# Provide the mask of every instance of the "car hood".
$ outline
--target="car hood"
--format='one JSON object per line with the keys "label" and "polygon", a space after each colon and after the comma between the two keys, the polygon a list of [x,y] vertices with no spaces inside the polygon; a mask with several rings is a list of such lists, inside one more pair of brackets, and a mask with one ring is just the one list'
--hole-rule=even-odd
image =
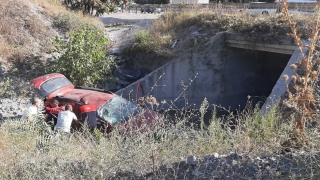
{"label": "car hood", "polygon": [[63,96],[65,98],[77,100],[79,101],[80,99],[85,97],[86,98],[88,99],[90,104],[93,104],[98,108],[102,106],[111,99],[117,95],[112,93],[102,92],[95,91],[83,89],[70,89],[70,90],[66,92]]}

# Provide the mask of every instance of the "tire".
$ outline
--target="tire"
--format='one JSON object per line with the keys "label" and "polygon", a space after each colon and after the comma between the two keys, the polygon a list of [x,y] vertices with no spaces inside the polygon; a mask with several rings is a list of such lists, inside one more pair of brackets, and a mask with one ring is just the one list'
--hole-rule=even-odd
{"label": "tire", "polygon": [[263,10],[262,15],[269,15],[269,12],[268,11],[264,11]]}

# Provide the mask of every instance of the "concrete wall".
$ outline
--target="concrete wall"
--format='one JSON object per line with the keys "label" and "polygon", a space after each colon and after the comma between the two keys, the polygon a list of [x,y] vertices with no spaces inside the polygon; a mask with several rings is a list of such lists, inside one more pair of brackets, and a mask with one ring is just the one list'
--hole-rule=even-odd
{"label": "concrete wall", "polygon": [[[138,83],[141,83],[146,95],[151,95],[156,98],[159,102],[164,100],[168,103],[163,108],[199,108],[205,97],[211,104],[216,104],[232,110],[245,108],[249,95],[254,102],[260,101],[264,102],[271,92],[278,97],[284,93],[285,89],[285,84],[280,84],[276,87],[282,89],[274,94],[274,85],[280,81],[282,72],[289,65],[294,61],[292,59],[288,65],[289,58],[298,59],[296,53],[292,56],[287,54],[274,53],[282,50],[269,52],[244,49],[228,45],[229,38],[236,39],[236,36],[225,34],[218,34],[205,43],[202,48],[188,54],[159,68],[143,78],[127,87],[116,92],[116,94],[121,95],[126,98],[135,101],[137,93],[139,97],[143,96],[141,90],[137,91]],[[278,44],[286,44],[292,45],[289,39],[282,41]],[[254,43],[251,48],[254,47]]]}
{"label": "concrete wall", "polygon": [[290,55],[260,51],[256,51],[234,48],[227,47],[227,53],[228,51],[227,59],[224,66],[224,71],[222,80],[224,89],[223,97],[220,101],[221,105],[225,107],[231,107],[231,109],[243,109],[248,101],[248,97],[249,95],[251,100],[255,103],[260,102],[264,102],[271,92],[274,85],[277,81],[280,75],[287,63],[290,58]]}
{"label": "concrete wall", "polygon": [[[296,49],[292,55],[286,66],[282,72],[279,78],[276,83],[275,83],[271,93],[270,94],[266,100],[264,104],[261,109],[262,112],[268,112],[268,111],[273,105],[278,103],[280,100],[282,95],[284,95],[286,91],[286,85],[291,82],[291,76],[294,75],[295,71],[290,68],[290,64],[291,65],[301,60],[302,60],[302,56],[298,47]],[[283,76],[286,75],[290,78],[286,81],[284,81]],[[303,50],[304,53],[308,51],[307,50],[305,47]],[[309,42],[303,41],[304,44],[309,44]]]}
{"label": "concrete wall", "polygon": [[[186,106],[191,106],[197,108],[199,108],[205,97],[211,102],[218,102],[222,91],[221,86],[221,78],[222,80],[221,72],[223,61],[225,61],[225,34],[218,34],[211,39],[206,45],[209,46],[202,52],[190,52],[186,58],[181,58],[167,64],[159,68],[143,78],[127,87],[116,92],[116,94],[121,95],[126,98],[135,101],[137,85],[140,81],[146,93],[156,97],[158,101],[166,100],[169,104],[165,108],[172,106],[172,108],[182,108]],[[139,91],[140,97],[141,95],[141,91]],[[188,88],[184,87],[188,85]]]}

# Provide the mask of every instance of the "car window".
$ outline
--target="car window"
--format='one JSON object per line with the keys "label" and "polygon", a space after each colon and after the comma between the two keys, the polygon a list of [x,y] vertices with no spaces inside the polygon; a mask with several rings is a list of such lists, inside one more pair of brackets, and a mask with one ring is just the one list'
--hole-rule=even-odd
{"label": "car window", "polygon": [[66,78],[64,77],[59,77],[57,78],[51,79],[43,83],[40,88],[40,93],[42,96],[46,96],[62,88],[73,84]]}
{"label": "car window", "polygon": [[131,117],[139,113],[139,109],[137,105],[119,96],[116,96],[110,100],[104,105],[98,109],[98,116],[104,120],[108,122],[112,125],[113,125],[122,121],[123,120],[127,120]]}

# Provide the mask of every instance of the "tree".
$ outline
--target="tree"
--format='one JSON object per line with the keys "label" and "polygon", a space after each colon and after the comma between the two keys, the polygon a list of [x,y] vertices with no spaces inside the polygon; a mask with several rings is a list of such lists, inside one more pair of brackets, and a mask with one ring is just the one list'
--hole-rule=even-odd
{"label": "tree", "polygon": [[[76,11],[82,11],[84,15],[85,14],[89,14],[92,15],[99,16],[106,12],[112,12],[116,10],[116,7],[121,5],[124,1],[120,0],[64,0],[63,3],[67,8]],[[94,13],[95,11],[95,15]]]}
{"label": "tree", "polygon": [[53,42],[55,49],[51,53],[56,63],[48,68],[47,67],[47,72],[56,72],[64,74],[68,78],[76,85],[92,86],[96,87],[103,81],[107,81],[109,77],[106,77],[106,74],[110,73],[110,65],[114,59],[106,57],[106,45],[108,41],[103,32],[98,30],[90,29],[87,25],[85,27],[77,31],[70,32],[66,40],[56,37]]}

